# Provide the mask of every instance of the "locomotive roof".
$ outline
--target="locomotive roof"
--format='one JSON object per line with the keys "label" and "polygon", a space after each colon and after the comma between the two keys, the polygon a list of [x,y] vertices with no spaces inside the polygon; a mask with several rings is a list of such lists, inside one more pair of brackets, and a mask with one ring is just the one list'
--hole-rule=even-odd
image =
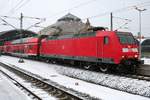
{"label": "locomotive roof", "polygon": [[46,38],[50,40],[54,40],[57,39],[55,40],[60,39],[70,38],[74,38],[85,37],[96,36],[96,32],[92,31],[94,32],[90,32],[78,34],[71,34],[57,35],[51,35]]}

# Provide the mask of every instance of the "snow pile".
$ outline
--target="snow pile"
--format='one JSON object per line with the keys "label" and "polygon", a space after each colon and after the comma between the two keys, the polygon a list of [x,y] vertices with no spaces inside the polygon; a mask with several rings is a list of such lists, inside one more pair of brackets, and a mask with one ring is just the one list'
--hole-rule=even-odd
{"label": "snow pile", "polygon": [[71,77],[80,79],[95,83],[101,85],[116,89],[123,91],[125,91],[131,93],[140,95],[148,97],[150,97],[150,82],[142,80],[134,79],[125,77],[121,77],[113,75],[104,74],[102,73],[94,72],[78,69],[70,68],[66,67],[54,66],[56,67],[55,69],[61,74],[66,75]]}

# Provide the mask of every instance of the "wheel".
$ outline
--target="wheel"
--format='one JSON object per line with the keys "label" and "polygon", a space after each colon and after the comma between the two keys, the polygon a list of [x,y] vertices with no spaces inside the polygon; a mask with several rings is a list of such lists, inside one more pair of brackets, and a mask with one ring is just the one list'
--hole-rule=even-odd
{"label": "wheel", "polygon": [[56,64],[56,60],[55,62],[53,59],[52,64]]}
{"label": "wheel", "polygon": [[89,65],[85,65],[84,68],[86,69],[90,69],[92,67]]}
{"label": "wheel", "polygon": [[100,68],[100,71],[105,72],[109,71],[108,70],[108,66],[107,65],[103,66],[102,65],[98,68]]}
{"label": "wheel", "polygon": [[49,63],[49,60],[47,58],[46,63]]}

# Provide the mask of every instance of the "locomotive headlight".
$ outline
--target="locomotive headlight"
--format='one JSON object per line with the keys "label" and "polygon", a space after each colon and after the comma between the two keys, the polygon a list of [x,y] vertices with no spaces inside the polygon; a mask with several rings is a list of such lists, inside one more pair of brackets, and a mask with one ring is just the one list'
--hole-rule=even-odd
{"label": "locomotive headlight", "polygon": [[126,56],[122,56],[123,60],[125,57]]}
{"label": "locomotive headlight", "polygon": [[135,58],[138,58],[138,55],[134,55]]}
{"label": "locomotive headlight", "polygon": [[138,52],[138,49],[136,48],[132,48],[133,53],[134,52]]}
{"label": "locomotive headlight", "polygon": [[122,48],[122,52],[129,52],[129,49],[127,48]]}

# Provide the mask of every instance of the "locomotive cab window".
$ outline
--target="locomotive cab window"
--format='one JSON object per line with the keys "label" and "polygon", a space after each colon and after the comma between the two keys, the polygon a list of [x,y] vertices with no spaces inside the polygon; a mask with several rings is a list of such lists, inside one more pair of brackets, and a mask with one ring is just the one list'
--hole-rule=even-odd
{"label": "locomotive cab window", "polygon": [[120,43],[125,44],[136,44],[137,43],[131,33],[125,32],[117,32],[117,33]]}
{"label": "locomotive cab window", "polygon": [[109,43],[109,39],[106,35],[104,38],[104,44],[108,44]]}

